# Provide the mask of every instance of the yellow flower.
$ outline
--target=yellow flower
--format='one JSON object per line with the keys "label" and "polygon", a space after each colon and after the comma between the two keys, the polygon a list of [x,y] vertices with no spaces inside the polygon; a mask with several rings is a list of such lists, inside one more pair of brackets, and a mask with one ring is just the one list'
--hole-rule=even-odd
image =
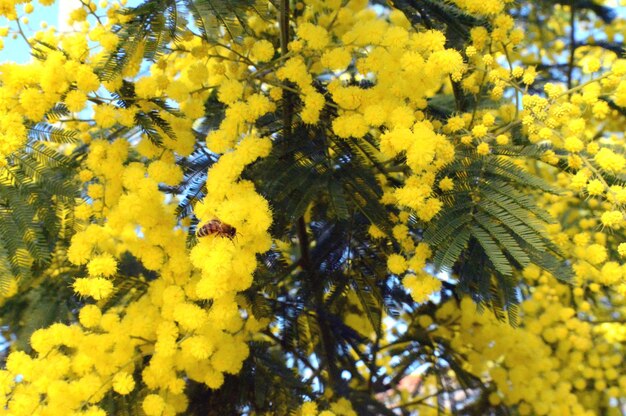
{"label": "yellow flower", "polygon": [[352,56],[346,48],[333,48],[323,54],[320,61],[322,65],[334,71],[342,71],[346,69],[352,60]]}
{"label": "yellow flower", "polygon": [[484,142],[481,142],[477,147],[477,153],[480,155],[486,155],[490,153],[490,148],[488,144]]}
{"label": "yellow flower", "polygon": [[8,371],[12,373],[16,376],[20,373],[26,380],[30,379],[33,368],[33,360],[27,354],[22,351],[16,351],[9,354],[7,358],[5,366]]}
{"label": "yellow flower", "polygon": [[599,144],[596,142],[592,142],[587,145],[586,149],[589,154],[594,155],[600,150]]}
{"label": "yellow flower", "polygon": [[91,328],[95,327],[99,325],[102,314],[99,307],[95,305],[85,305],[81,310],[79,314],[79,320],[82,325],[87,328]]}
{"label": "yellow flower", "polygon": [[239,82],[235,80],[226,80],[220,85],[218,92],[218,99],[222,102],[226,104],[231,104],[241,98],[244,90],[244,86]]}
{"label": "yellow flower", "polygon": [[356,138],[362,138],[369,130],[368,124],[363,116],[357,113],[349,115],[343,115],[334,119],[332,125],[333,130],[338,137],[345,138],[353,137]]}
{"label": "yellow flower", "polygon": [[275,52],[272,44],[268,41],[263,39],[259,41],[255,42],[251,50],[251,57],[254,62],[265,62],[270,61],[273,57]]}
{"label": "yellow flower", "polygon": [[319,93],[315,92],[309,92],[304,98],[304,107],[301,112],[301,117],[302,121],[308,124],[314,124],[318,122],[320,113],[323,108],[325,104],[325,99],[323,95]]}
{"label": "yellow flower", "polygon": [[584,143],[578,138],[574,136],[571,136],[566,138],[564,142],[564,146],[567,151],[576,153],[582,151],[584,148]]}
{"label": "yellow flower", "polygon": [[588,246],[585,254],[586,259],[592,264],[596,265],[604,262],[607,258],[607,252],[605,247],[599,244],[593,244]]}
{"label": "yellow flower", "polygon": [[439,188],[443,191],[449,191],[453,189],[454,187],[454,185],[453,180],[446,176],[439,182]]}
{"label": "yellow flower", "polygon": [[84,92],[77,90],[72,91],[68,92],[64,100],[67,107],[70,112],[80,112],[85,107],[87,100],[87,96]]}
{"label": "yellow flower", "polygon": [[618,228],[621,226],[623,219],[623,213],[617,210],[615,211],[607,211],[602,214],[601,219],[602,224],[607,227],[614,228]]}
{"label": "yellow flower", "polygon": [[527,67],[522,78],[522,82],[526,85],[530,85],[531,84],[535,81],[536,75],[536,71],[535,67]]}
{"label": "yellow flower", "polygon": [[447,122],[447,126],[452,133],[456,132],[464,128],[465,126],[465,122],[462,117],[458,116],[454,116],[454,117],[449,118]]}
{"label": "yellow flower", "polygon": [[459,7],[471,13],[487,15],[491,15],[500,13],[503,10],[504,4],[501,0],[453,0]]}
{"label": "yellow flower", "polygon": [[382,238],[386,237],[386,234],[381,230],[373,224],[368,228],[368,232],[372,238],[379,239],[377,238]]}
{"label": "yellow flower", "polygon": [[97,76],[94,72],[92,68],[87,65],[79,65],[76,71],[71,71],[75,76],[77,88],[85,93],[90,92],[97,90],[100,86],[100,82]]}
{"label": "yellow flower", "polygon": [[587,184],[587,182],[589,178],[588,174],[584,171],[578,171],[571,179],[570,187],[575,190],[578,191],[582,191],[582,190]]}
{"label": "yellow flower", "polygon": [[320,50],[324,48],[328,44],[329,40],[329,36],[327,31],[323,27],[314,25],[307,22],[300,25],[297,30],[297,35],[306,41],[308,46],[312,49],[316,50]]}
{"label": "yellow flower", "polygon": [[106,279],[98,277],[99,278],[80,278],[76,279],[73,285],[74,290],[81,296],[90,296],[97,300],[106,299],[113,291],[113,286],[112,282]]}
{"label": "yellow flower", "polygon": [[601,195],[603,194],[605,189],[604,186],[601,181],[597,179],[594,179],[589,181],[587,185],[587,191],[589,195]]}
{"label": "yellow flower", "polygon": [[426,202],[419,206],[416,213],[418,218],[423,221],[427,222],[431,220],[439,213],[443,205],[439,199],[435,198],[429,198],[424,201]]}
{"label": "yellow flower", "polygon": [[114,126],[117,120],[117,114],[116,107],[109,105],[98,105],[95,110],[94,119],[98,125],[100,127],[104,129]]}
{"label": "yellow flower", "polygon": [[192,356],[197,359],[202,360],[209,358],[215,349],[214,343],[213,345],[208,338],[203,336],[193,336],[186,339],[182,342],[181,347],[183,351],[188,353]]}
{"label": "yellow flower", "polygon": [[318,411],[316,403],[312,402],[304,402],[300,408],[299,412],[301,416],[316,416],[318,415]]}
{"label": "yellow flower", "polygon": [[411,274],[404,277],[403,284],[410,292],[411,296],[415,302],[422,303],[428,300],[430,296],[441,289],[441,281],[434,277],[426,273],[420,273],[418,276]]}
{"label": "yellow flower", "polygon": [[196,305],[191,303],[180,303],[175,306],[174,314],[174,318],[179,324],[183,330],[191,330],[196,329],[204,325],[207,319],[206,313],[203,309]]}
{"label": "yellow flower", "polygon": [[617,154],[611,150],[607,148],[601,148],[598,152],[594,157],[594,159],[602,169],[611,172],[619,172],[625,167],[626,163],[626,159],[621,155]]}
{"label": "yellow flower", "polygon": [[[197,62],[192,65],[187,69],[186,74],[187,78],[192,82],[194,86],[200,86],[207,82],[209,74],[208,73],[208,69],[206,65],[202,62]],[[156,90],[156,78],[153,83],[155,84],[153,88]],[[154,91],[151,93],[154,94]]]}
{"label": "yellow flower", "polygon": [[[132,392],[135,386],[135,382],[131,374],[124,371],[118,373],[114,376],[112,384],[114,391],[122,395],[126,395]],[[154,404],[146,405],[151,408]],[[148,414],[148,411],[145,412]],[[145,406],[145,400],[144,403]]]}
{"label": "yellow flower", "polygon": [[619,263],[615,262],[606,262],[603,266],[600,272],[600,276],[599,283],[606,285],[612,285],[617,283],[621,280],[622,276],[622,269]]}
{"label": "yellow flower", "polygon": [[88,264],[87,268],[90,276],[95,277],[103,276],[107,277],[111,276],[115,274],[117,270],[117,262],[110,254],[106,253],[93,257],[92,259]]}
{"label": "yellow flower", "polygon": [[165,408],[165,403],[162,397],[156,394],[150,394],[145,397],[142,404],[142,407],[147,416],[160,416]]}
{"label": "yellow flower", "polygon": [[489,127],[494,125],[495,121],[495,117],[491,113],[487,113],[483,115],[482,123],[483,125]]}
{"label": "yellow flower", "polygon": [[407,264],[406,259],[402,256],[398,254],[391,254],[388,258],[387,262],[387,266],[391,273],[399,275],[405,272],[407,268]]}
{"label": "yellow flower", "polygon": [[503,134],[496,136],[496,143],[499,145],[507,145],[509,142],[509,138],[507,135]]}

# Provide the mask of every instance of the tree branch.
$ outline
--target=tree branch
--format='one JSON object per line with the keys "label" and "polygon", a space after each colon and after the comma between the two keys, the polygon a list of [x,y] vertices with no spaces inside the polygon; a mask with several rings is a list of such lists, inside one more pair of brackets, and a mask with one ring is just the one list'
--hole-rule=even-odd
{"label": "tree branch", "polygon": [[577,47],[576,44],[575,34],[576,12],[574,2],[572,2],[570,6],[571,7],[570,22],[570,53],[568,66],[567,79],[567,86],[568,90],[572,88],[574,61],[575,52]]}

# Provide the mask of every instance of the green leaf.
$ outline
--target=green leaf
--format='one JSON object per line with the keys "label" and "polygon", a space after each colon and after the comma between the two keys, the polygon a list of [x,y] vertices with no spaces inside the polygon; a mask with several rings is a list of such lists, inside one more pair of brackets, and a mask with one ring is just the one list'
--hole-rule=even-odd
{"label": "green leaf", "polygon": [[488,232],[491,237],[498,242],[499,246],[503,248],[507,252],[523,267],[526,267],[530,262],[529,257],[525,251],[501,224],[493,222],[491,218],[482,213],[477,213],[475,216],[477,223]]}
{"label": "green leaf", "polygon": [[436,270],[449,271],[456,262],[464,249],[465,249],[470,237],[470,232],[467,228],[463,228],[458,232],[450,242],[436,252],[433,261]]}
{"label": "green leaf", "polygon": [[472,236],[477,239],[487,256],[498,272],[506,276],[512,276],[512,270],[511,266],[504,255],[502,250],[494,239],[483,229],[474,225],[470,230]]}

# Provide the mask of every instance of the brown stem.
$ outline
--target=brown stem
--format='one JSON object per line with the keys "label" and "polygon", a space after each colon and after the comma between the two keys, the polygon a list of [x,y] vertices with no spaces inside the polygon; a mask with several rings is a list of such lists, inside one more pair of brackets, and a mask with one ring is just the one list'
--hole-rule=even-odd
{"label": "brown stem", "polygon": [[576,50],[575,31],[576,16],[576,12],[574,2],[572,2],[570,8],[571,6],[570,23],[570,52],[568,68],[567,77],[567,86],[568,90],[572,88],[573,77],[574,63],[574,58]]}
{"label": "brown stem", "polygon": [[290,18],[289,17],[290,13],[289,0],[280,0],[280,23],[279,21],[280,28],[280,37],[281,55],[286,55],[288,52],[288,44],[290,36],[289,26],[290,22]]}
{"label": "brown stem", "polygon": [[[287,55],[288,51],[288,45],[290,38],[290,13],[289,0],[280,0],[280,36],[281,56]],[[292,94],[284,89],[283,90],[283,134],[285,138],[291,136],[292,126],[291,127],[293,115],[292,108],[293,107]]]}
{"label": "brown stem", "polygon": [[303,217],[300,217],[297,222],[297,234],[300,247],[301,256],[300,261],[300,266],[306,270],[310,269],[309,244],[308,235],[306,229],[306,224]]}

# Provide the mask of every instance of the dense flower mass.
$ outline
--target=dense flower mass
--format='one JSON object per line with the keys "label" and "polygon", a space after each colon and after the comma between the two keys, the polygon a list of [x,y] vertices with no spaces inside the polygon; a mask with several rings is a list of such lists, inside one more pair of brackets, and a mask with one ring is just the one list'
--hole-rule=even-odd
{"label": "dense flower mass", "polygon": [[[448,2],[400,2],[390,9],[361,0],[256,1],[254,7],[207,8],[204,2],[155,2],[148,8],[124,9],[125,1],[82,2],[69,16],[70,32],[45,26],[29,38],[23,29],[33,8],[50,6],[54,1],[0,0],[0,16],[9,26],[0,35],[24,38],[34,55],[28,64],[0,63],[0,237],[0,281],[4,290],[0,313],[7,345],[0,383],[0,415],[206,414],[222,405],[233,414],[357,415],[394,413],[432,415],[464,409],[465,414],[580,415],[610,414],[622,408],[626,392],[625,344],[626,258],[626,154],[623,131],[626,108],[626,62],[612,46],[626,28],[607,6],[497,0],[455,0]],[[43,207],[19,212],[16,203],[33,201],[36,185],[51,191]],[[46,175],[38,164],[15,170],[26,161],[69,167],[70,179]],[[588,23],[589,40],[576,40],[576,20]],[[33,319],[10,312],[26,306],[39,308]],[[26,226],[50,223],[41,237]],[[12,212],[18,227],[3,225]],[[55,290],[64,298],[47,303]]]}

